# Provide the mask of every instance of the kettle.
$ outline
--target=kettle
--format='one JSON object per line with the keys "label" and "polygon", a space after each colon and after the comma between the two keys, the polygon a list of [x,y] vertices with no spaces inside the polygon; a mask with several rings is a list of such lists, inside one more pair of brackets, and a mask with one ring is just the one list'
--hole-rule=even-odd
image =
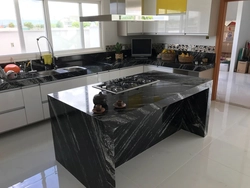
{"label": "kettle", "polygon": [[101,92],[98,93],[100,94],[96,94],[93,99],[93,103],[96,105],[102,105],[103,107],[107,106],[106,99],[106,95]]}

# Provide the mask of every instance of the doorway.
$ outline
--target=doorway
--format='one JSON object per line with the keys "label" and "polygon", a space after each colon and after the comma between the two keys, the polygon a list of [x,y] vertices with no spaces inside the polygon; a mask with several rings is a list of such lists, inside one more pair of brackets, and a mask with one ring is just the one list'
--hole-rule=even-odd
{"label": "doorway", "polygon": [[[230,3],[238,3],[239,1],[221,0],[220,13],[218,26],[218,30],[216,40],[216,61],[214,75],[214,79],[213,92],[212,99],[231,103],[242,106],[249,107],[250,109],[250,100],[246,100],[250,98],[250,92],[248,88],[250,88],[250,74],[235,73],[234,70],[235,66],[234,63],[231,65],[230,72],[224,72],[220,70],[221,65],[220,60],[223,53],[222,46],[223,48],[223,40],[225,36],[224,34],[224,30],[226,18],[227,8],[230,7]],[[239,37],[239,40],[236,41],[237,45],[233,49],[234,53],[237,54],[232,57],[232,61],[237,61],[236,56],[238,56],[240,43],[242,44],[242,40],[244,39],[244,44],[247,39],[250,39],[250,35],[245,37]],[[246,2],[240,1],[240,2],[241,6],[246,5],[250,6],[250,2]],[[245,27],[245,25],[239,25],[239,27]],[[237,19],[239,19],[239,15],[237,15]],[[250,28],[250,23],[248,28]],[[239,30],[235,32],[239,32]]]}

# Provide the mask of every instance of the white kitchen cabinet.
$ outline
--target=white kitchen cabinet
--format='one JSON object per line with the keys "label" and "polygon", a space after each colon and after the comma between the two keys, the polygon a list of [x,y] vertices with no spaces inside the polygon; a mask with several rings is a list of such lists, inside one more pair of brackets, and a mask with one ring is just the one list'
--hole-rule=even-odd
{"label": "white kitchen cabinet", "polygon": [[44,102],[42,105],[43,109],[44,119],[46,119],[50,118],[49,106],[48,102]]}
{"label": "white kitchen cabinet", "polygon": [[118,35],[120,36],[124,36],[148,35],[164,35],[166,32],[166,20],[161,20],[163,21],[157,21],[139,22],[140,21],[132,22],[119,22],[117,23],[118,27]]}
{"label": "white kitchen cabinet", "polygon": [[98,73],[98,82],[104,82],[110,80],[110,75],[108,71],[104,71],[106,72],[102,72]]}
{"label": "white kitchen cabinet", "polygon": [[121,36],[127,36],[132,35],[130,36],[137,35],[142,35],[143,33],[143,22],[139,21],[129,21],[125,22],[125,21],[123,22],[119,22],[117,23],[118,35]]}
{"label": "white kitchen cabinet", "polygon": [[143,33],[146,34],[152,34],[152,35],[157,33],[156,22],[152,21],[153,22],[149,21],[148,22],[144,22],[143,25]]}
{"label": "white kitchen cabinet", "polygon": [[0,133],[2,133],[16,128],[21,127],[25,125],[27,125],[27,123],[25,109],[23,108],[24,109],[14,110],[16,111],[11,111],[7,113],[0,114]]}
{"label": "white kitchen cabinet", "polygon": [[188,35],[200,35],[215,36],[217,31],[217,26],[219,13],[220,1],[216,0],[188,0],[187,3],[186,21],[185,32]]}
{"label": "white kitchen cabinet", "polygon": [[35,86],[35,87],[24,88],[22,89],[24,102],[26,114],[27,119],[27,123],[29,124],[43,120],[44,118],[42,105],[40,88],[39,86]]}
{"label": "white kitchen cabinet", "polygon": [[137,74],[143,73],[143,66],[135,66],[135,67],[120,69],[120,76],[123,77],[129,76]]}
{"label": "white kitchen cabinet", "polygon": [[24,108],[23,95],[21,89],[17,89],[19,90],[14,90],[5,92],[1,92],[0,95],[0,113],[3,113],[8,111],[12,111],[16,109]]}
{"label": "white kitchen cabinet", "polygon": [[184,35],[185,26],[185,22],[186,18],[185,20],[186,15],[184,14],[175,14],[173,15],[169,15],[167,16],[168,20],[165,23],[165,29],[166,27],[165,32],[166,34],[177,35]]}
{"label": "white kitchen cabinet", "polygon": [[165,21],[155,21],[156,33],[158,35],[165,35],[166,31],[166,23],[168,23],[164,20]]}
{"label": "white kitchen cabinet", "polygon": [[137,21],[130,21],[132,22],[127,22],[127,30],[128,34],[134,34],[143,33],[143,22]]}

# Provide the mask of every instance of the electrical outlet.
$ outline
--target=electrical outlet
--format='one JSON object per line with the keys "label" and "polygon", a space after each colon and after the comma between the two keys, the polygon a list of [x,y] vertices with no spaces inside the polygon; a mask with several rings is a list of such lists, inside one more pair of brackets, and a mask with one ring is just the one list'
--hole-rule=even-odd
{"label": "electrical outlet", "polygon": [[11,47],[14,47],[14,43],[11,43]]}

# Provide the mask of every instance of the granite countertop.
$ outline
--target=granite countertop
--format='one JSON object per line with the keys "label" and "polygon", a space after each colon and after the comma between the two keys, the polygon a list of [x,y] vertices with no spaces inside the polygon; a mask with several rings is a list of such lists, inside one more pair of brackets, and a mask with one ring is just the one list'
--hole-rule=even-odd
{"label": "granite countertop", "polygon": [[[112,61],[100,62],[93,64],[89,64],[83,65],[87,70],[87,74],[99,73],[99,72],[128,67],[138,65],[146,65],[144,64],[152,65],[168,67],[178,69],[198,72],[213,68],[213,64],[207,65],[195,65],[191,64],[189,65],[172,62],[169,62],[158,59],[144,59],[140,60],[136,59],[128,58],[120,62],[118,61]],[[0,92],[3,91],[11,89],[16,89],[32,85],[40,84],[63,79],[68,78],[85,75],[86,73],[75,71],[77,72],[71,72],[59,74],[43,76],[39,75],[36,73],[27,73],[24,77],[13,80],[5,80],[1,79],[0,84]]]}
{"label": "granite countertop", "polygon": [[[147,105],[149,108],[160,108],[178,101],[184,98],[191,96],[193,94],[211,87],[212,81],[210,80],[194,77],[170,73],[165,73],[156,71],[152,71],[147,73],[141,73],[147,76],[152,77],[160,81],[154,84],[134,90],[119,94],[116,95],[105,91],[102,92],[106,94],[107,100],[108,109],[101,115],[92,113],[94,107],[93,100],[94,96],[100,92],[101,90],[95,88],[92,86],[97,84],[90,85],[50,94],[48,95],[60,101],[81,111],[97,118],[105,122],[117,124],[125,124],[137,117],[133,114],[136,114],[135,111],[140,111],[141,114],[147,114]],[[123,100],[126,104],[126,109],[115,109],[114,105],[117,100]]]}

